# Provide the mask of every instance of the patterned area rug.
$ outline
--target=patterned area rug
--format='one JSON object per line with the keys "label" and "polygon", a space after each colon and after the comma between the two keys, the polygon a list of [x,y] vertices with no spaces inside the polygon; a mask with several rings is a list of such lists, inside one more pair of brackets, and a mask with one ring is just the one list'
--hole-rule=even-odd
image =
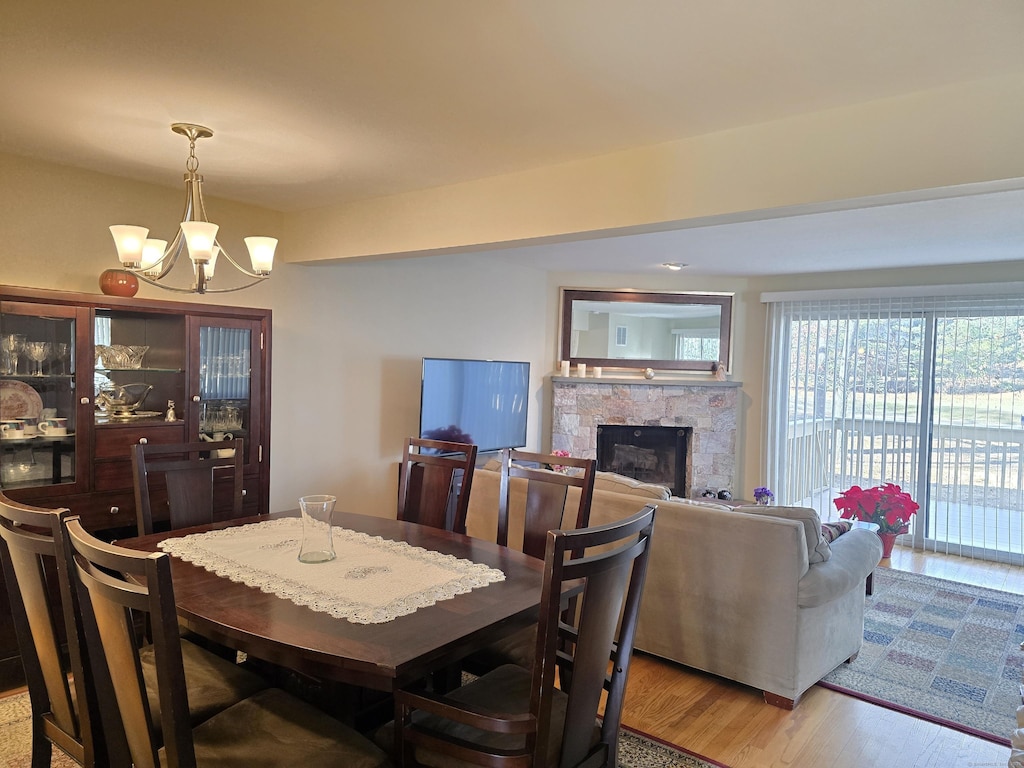
{"label": "patterned area rug", "polygon": [[865,641],[855,662],[842,665],[823,679],[821,685],[1000,743],[1009,744],[1009,736],[1016,727],[1016,707],[1021,704],[1020,686],[1024,669],[1024,653],[1019,646],[1024,639],[1024,596],[879,567],[874,573],[874,595],[868,597],[865,618]]}
{"label": "patterned area rug", "polygon": [[[622,729],[619,752],[619,768],[723,768],[722,764],[707,761],[673,746],[631,730]],[[31,763],[31,740],[29,699],[26,692],[0,698],[0,768],[29,768]],[[54,746],[51,768],[77,768],[78,764]]]}
{"label": "patterned area rug", "polygon": [[[21,693],[0,698],[0,765],[4,768],[31,768],[31,727],[30,722],[31,714],[28,693]],[[51,768],[78,768],[78,764],[58,748],[54,747],[52,751]]]}
{"label": "patterned area rug", "polygon": [[631,729],[623,728],[620,732],[618,762],[618,768],[727,768],[724,764],[711,761],[672,745]]}

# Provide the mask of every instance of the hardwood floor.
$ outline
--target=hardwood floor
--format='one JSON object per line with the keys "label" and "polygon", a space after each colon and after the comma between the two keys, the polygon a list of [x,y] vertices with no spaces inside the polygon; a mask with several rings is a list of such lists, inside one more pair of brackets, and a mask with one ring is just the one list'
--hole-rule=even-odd
{"label": "hardwood floor", "polygon": [[[630,674],[623,723],[733,768],[1002,768],[1008,764],[1008,748],[816,686],[809,689],[792,712],[765,704],[759,691],[637,653]],[[1024,568],[937,554],[916,552],[897,546],[888,567],[1019,593],[1024,593]]]}

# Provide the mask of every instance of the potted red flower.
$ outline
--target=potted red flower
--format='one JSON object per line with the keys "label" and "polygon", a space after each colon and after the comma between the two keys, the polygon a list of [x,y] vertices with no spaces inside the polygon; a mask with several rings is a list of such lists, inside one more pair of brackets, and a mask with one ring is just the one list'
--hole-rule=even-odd
{"label": "potted red flower", "polygon": [[878,532],[883,544],[883,558],[890,558],[893,544],[897,535],[907,533],[910,519],[919,510],[919,505],[896,484],[889,483],[865,489],[854,485],[833,501],[843,518],[878,524],[879,528]]}

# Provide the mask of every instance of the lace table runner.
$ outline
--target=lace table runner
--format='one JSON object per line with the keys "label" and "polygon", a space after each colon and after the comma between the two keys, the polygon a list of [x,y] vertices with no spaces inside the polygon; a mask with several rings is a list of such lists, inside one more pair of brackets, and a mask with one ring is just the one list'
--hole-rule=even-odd
{"label": "lace table runner", "polygon": [[336,559],[327,563],[303,564],[297,558],[303,532],[300,518],[283,518],[164,540],[158,547],[174,556],[204,568],[216,574],[340,618],[359,624],[383,623],[454,596],[505,579],[504,572],[471,561],[335,526],[332,533]]}

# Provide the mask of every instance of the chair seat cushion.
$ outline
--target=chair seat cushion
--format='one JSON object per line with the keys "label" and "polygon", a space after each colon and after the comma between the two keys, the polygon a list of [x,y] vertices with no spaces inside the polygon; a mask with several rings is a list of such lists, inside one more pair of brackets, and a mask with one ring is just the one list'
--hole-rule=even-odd
{"label": "chair seat cushion", "polygon": [[[504,665],[451,692],[445,698],[454,703],[507,714],[520,714],[529,712],[532,677],[531,671],[515,665]],[[513,734],[495,734],[420,712],[413,712],[414,723],[430,730],[480,745],[486,751],[496,749],[522,749],[525,743],[525,736]],[[568,697],[563,691],[556,691],[552,704],[550,737],[547,747],[548,765],[558,765],[562,733]],[[451,756],[438,754],[418,747],[414,755],[418,762],[431,768],[469,768],[472,764]],[[378,744],[389,743],[393,736],[393,722],[379,731],[376,740]],[[595,725],[595,742],[599,735],[599,728]]]}
{"label": "chair seat cushion", "polygon": [[[201,768],[279,768],[284,765],[301,768],[382,768],[391,764],[388,755],[355,731],[308,704],[278,689],[267,689],[230,707],[193,729],[193,738],[197,765]],[[161,765],[167,765],[165,752],[160,750]]]}
{"label": "chair seat cushion", "polygon": [[[181,640],[181,650],[189,701],[190,721],[194,725],[202,722],[242,700],[268,687],[268,683],[261,677],[190,642]],[[157,692],[156,670],[153,647],[148,646],[140,649],[140,659],[144,678],[146,682],[149,703],[158,739],[162,744],[162,738],[159,732],[161,708]]]}
{"label": "chair seat cushion", "polygon": [[536,637],[537,625],[534,624],[476,651],[464,660],[463,665],[466,670],[474,674],[481,674],[506,664],[513,664],[528,669],[532,669],[536,651]]}

